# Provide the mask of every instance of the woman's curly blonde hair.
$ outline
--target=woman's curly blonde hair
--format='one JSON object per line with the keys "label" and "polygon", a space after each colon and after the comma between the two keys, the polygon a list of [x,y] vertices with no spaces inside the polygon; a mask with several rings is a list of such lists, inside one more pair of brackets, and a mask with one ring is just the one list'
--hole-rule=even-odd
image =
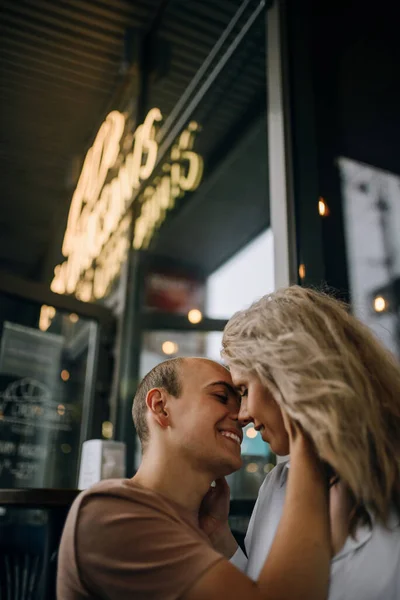
{"label": "woman's curly blonde hair", "polygon": [[222,355],[227,363],[246,373],[256,374],[260,380],[271,392],[278,403],[292,419],[298,422],[312,439],[321,458],[327,461],[348,487],[354,497],[356,507],[368,507],[377,519],[386,524],[392,505],[400,515],[400,367],[396,358],[380,344],[369,329],[348,312],[347,306],[327,294],[297,286],[292,286],[265,296],[246,310],[235,313],[224,330]]}

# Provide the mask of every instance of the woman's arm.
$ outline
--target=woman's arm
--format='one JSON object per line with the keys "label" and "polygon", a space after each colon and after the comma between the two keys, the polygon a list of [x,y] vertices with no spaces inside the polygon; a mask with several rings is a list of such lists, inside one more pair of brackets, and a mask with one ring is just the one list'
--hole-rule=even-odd
{"label": "woman's arm", "polygon": [[311,444],[297,428],[291,432],[291,441],[290,452],[291,466],[289,470],[286,496],[282,516],[267,560],[260,575],[258,583],[260,588],[270,600],[281,600],[285,598],[315,600],[327,597],[331,555],[331,542],[329,518],[329,494],[326,470],[315,454]]}
{"label": "woman's arm", "polygon": [[283,513],[270,553],[257,582],[252,582],[225,560],[220,561],[195,583],[185,596],[183,600],[220,600],[224,598],[231,600],[315,600],[325,600],[328,592],[331,552],[328,500],[328,488],[324,469],[315,454],[309,441],[297,430],[293,430],[291,436],[291,464]]}

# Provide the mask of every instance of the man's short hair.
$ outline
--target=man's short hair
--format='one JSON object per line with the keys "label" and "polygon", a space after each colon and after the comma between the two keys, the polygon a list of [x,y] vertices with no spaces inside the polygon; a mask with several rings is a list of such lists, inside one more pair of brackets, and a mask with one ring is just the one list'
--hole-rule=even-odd
{"label": "man's short hair", "polygon": [[142,450],[144,450],[149,439],[149,431],[146,416],[147,411],[146,398],[149,391],[154,388],[164,388],[170,396],[179,397],[181,393],[182,387],[181,379],[179,369],[185,359],[181,358],[174,358],[163,362],[154,367],[142,380],[136,392],[133,402],[132,413],[134,425],[142,445]]}

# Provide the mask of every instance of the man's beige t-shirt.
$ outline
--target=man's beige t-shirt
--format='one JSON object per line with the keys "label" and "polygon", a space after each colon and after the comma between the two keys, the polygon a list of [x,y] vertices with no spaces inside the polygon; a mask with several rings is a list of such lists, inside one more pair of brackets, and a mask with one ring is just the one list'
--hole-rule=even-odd
{"label": "man's beige t-shirt", "polygon": [[69,513],[63,533],[59,551],[57,583],[57,600],[107,599],[112,600],[177,600],[213,565],[223,557],[210,547],[207,537],[199,528],[194,515],[160,495],[137,485],[130,479],[103,481],[80,494],[74,502]]}

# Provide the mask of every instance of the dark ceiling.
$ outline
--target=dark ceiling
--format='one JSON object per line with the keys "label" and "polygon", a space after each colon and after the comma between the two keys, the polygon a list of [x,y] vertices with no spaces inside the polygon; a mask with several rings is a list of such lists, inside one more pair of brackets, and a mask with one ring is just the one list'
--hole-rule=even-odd
{"label": "dark ceiling", "polygon": [[160,3],[159,0],[139,0],[133,4],[125,0],[65,0],[2,0],[0,4],[0,106],[1,118],[0,175],[2,183],[2,194],[0,218],[0,268],[24,276],[40,279],[44,276],[47,261],[53,254],[52,244],[60,238],[55,234],[64,227],[77,168],[82,157],[106,113],[111,108],[125,77],[124,60],[124,39],[127,28],[132,27],[143,30],[149,27]]}

